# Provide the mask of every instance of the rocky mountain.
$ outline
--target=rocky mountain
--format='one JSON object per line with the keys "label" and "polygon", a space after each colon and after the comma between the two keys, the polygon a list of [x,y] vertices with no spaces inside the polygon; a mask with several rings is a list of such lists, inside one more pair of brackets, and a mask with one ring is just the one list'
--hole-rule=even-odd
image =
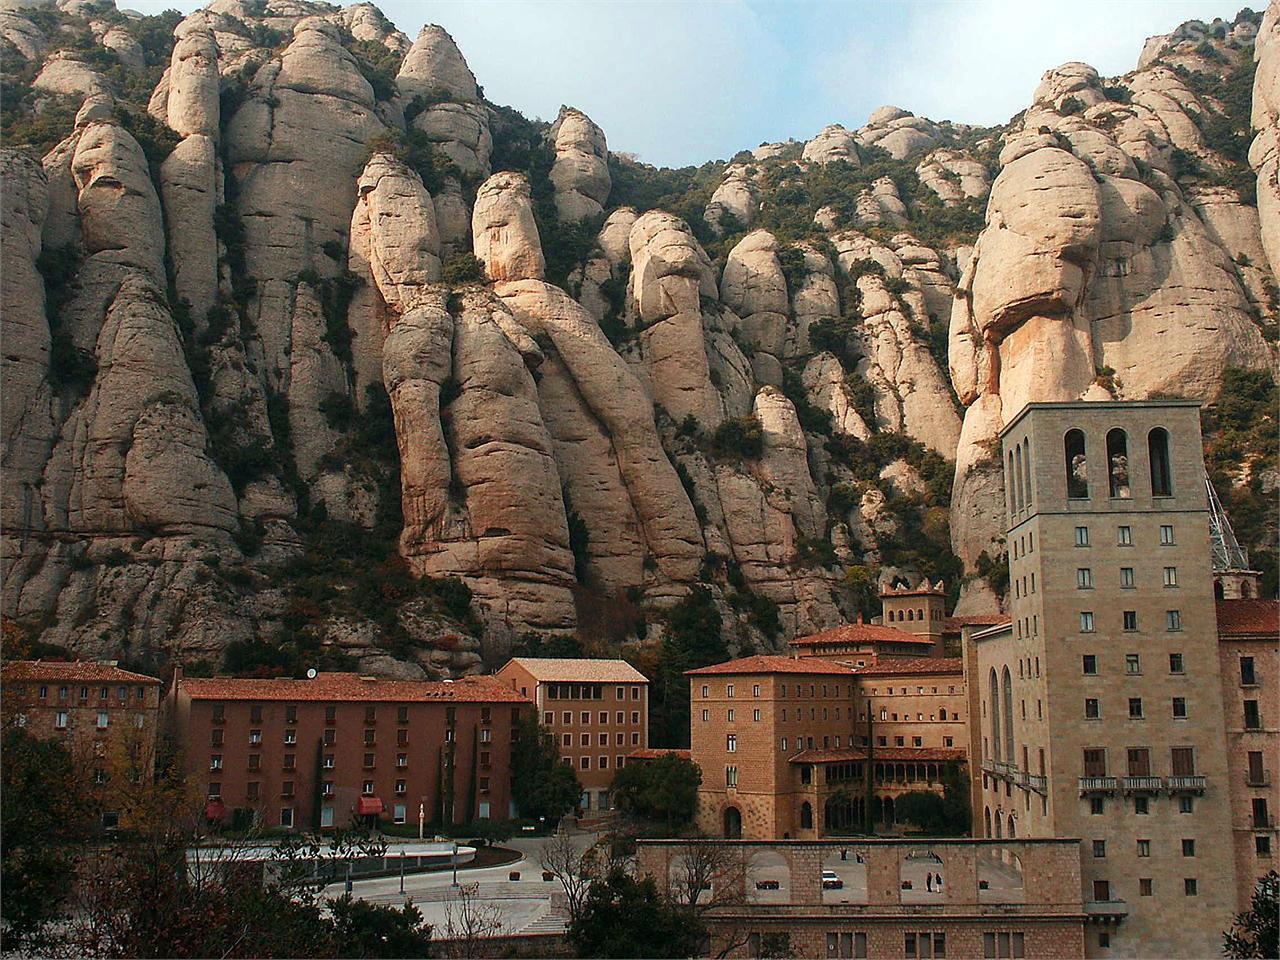
{"label": "rocky mountain", "polygon": [[655,676],[733,650],[780,649],[789,638],[875,611],[876,583],[898,576],[944,578],[964,611],[996,610],[1002,599],[1001,482],[994,444],[1003,421],[1027,401],[1183,394],[1206,402],[1214,480],[1275,589],[1275,378],[1280,258],[1280,6],[1151,38],[1132,73],[1110,79],[1077,62],[1047,71],[1026,110],[1000,128],[974,128],[883,106],[856,129],[833,123],[806,142],[769,143],[693,169],[657,169],[609,152],[605,131],[571,106],[546,124],[489,101],[448,32],[431,24],[410,40],[369,3],[343,8],[302,0],[217,0],[189,16],[140,17],[100,0],[0,0],[3,53],[3,610],[12,643],[162,666],[279,673],[338,662],[405,677],[470,673],[512,651],[620,650]]}

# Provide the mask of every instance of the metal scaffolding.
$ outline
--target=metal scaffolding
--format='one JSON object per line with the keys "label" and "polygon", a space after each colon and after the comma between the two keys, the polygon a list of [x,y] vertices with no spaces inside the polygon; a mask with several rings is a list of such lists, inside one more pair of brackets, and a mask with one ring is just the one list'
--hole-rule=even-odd
{"label": "metal scaffolding", "polygon": [[1209,506],[1212,566],[1215,573],[1230,571],[1249,571],[1248,555],[1238,542],[1229,520],[1212,484],[1206,476],[1205,483]]}

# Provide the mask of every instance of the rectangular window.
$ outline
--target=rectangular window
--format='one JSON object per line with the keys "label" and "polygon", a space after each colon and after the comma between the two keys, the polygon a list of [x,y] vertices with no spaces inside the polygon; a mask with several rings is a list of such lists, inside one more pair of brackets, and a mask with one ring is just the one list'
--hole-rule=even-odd
{"label": "rectangular window", "polygon": [[1120,570],[1120,585],[1122,589],[1131,589],[1135,587],[1135,581],[1134,568],[1128,567],[1122,567]]}
{"label": "rectangular window", "polygon": [[1172,545],[1175,543],[1174,532],[1174,527],[1171,525],[1161,525],[1159,532],[1159,543],[1162,545]]}
{"label": "rectangular window", "polygon": [[330,754],[323,755],[322,765],[324,769],[334,769],[335,761],[334,755]]}
{"label": "rectangular window", "polygon": [[408,723],[409,719],[408,710],[407,706],[402,705],[397,707],[397,723],[401,724]]}
{"label": "rectangular window", "polygon": [[1105,840],[1096,839],[1092,841],[1092,854],[1094,858],[1105,858],[1106,854],[1106,844]]}
{"label": "rectangular window", "polygon": [[726,787],[738,787],[738,768],[735,766],[728,766],[725,768],[726,782]]}
{"label": "rectangular window", "polygon": [[1084,714],[1086,719],[1099,719],[1100,715],[1099,699],[1091,698],[1086,698],[1085,703]]}
{"label": "rectangular window", "polygon": [[291,753],[289,754],[284,754],[282,760],[283,769],[290,770],[295,769],[295,761],[296,755]]}
{"label": "rectangular window", "polygon": [[98,729],[106,729],[109,724],[109,716],[107,712],[99,712],[97,715],[96,725]]}
{"label": "rectangular window", "polygon": [[1254,657],[1240,657],[1240,669],[1241,685],[1250,686],[1256,685],[1257,681]]}
{"label": "rectangular window", "polygon": [[1132,545],[1132,531],[1131,526],[1125,525],[1120,525],[1117,529],[1117,545],[1128,546]]}
{"label": "rectangular window", "polygon": [[1254,829],[1265,829],[1271,826],[1269,815],[1267,799],[1263,798],[1255,798],[1251,800],[1251,811]]}
{"label": "rectangular window", "polygon": [[1194,812],[1194,798],[1190,795],[1179,796],[1179,814],[1190,814]]}
{"label": "rectangular window", "polygon": [[1187,896],[1198,896],[1198,883],[1196,878],[1184,878],[1184,894]]}
{"label": "rectangular window", "polygon": [[257,745],[261,744],[262,738],[261,729],[252,729],[249,734],[249,741],[250,745]]}
{"label": "rectangular window", "polygon": [[[330,705],[325,707],[325,723],[328,725],[332,725],[336,723],[336,705]],[[330,816],[332,816],[332,811],[330,811]]]}
{"label": "rectangular window", "polygon": [[1195,857],[1195,840],[1192,839],[1185,838],[1181,840],[1182,857]]}
{"label": "rectangular window", "polygon": [[1080,632],[1085,633],[1090,633],[1094,632],[1095,626],[1094,619],[1094,615],[1092,611],[1081,611],[1079,615],[1080,627]]}
{"label": "rectangular window", "polygon": [[1140,858],[1148,858],[1151,854],[1151,841],[1148,839],[1139,839],[1136,841],[1137,847],[1137,856]]}
{"label": "rectangular window", "polygon": [[703,709],[701,712],[701,718],[702,722],[709,722],[709,710]]}
{"label": "rectangular window", "polygon": [[726,684],[726,698],[735,698],[735,684]]}
{"label": "rectangular window", "polygon": [[364,769],[372,769],[375,765],[375,753],[365,753],[363,756],[363,761],[362,765]]}
{"label": "rectangular window", "polygon": [[1122,626],[1124,631],[1132,632],[1137,630],[1137,612],[1132,610],[1126,610],[1122,612]]}
{"label": "rectangular window", "polygon": [[585,770],[590,770],[590,760],[589,756],[584,756],[580,758],[580,769]]}
{"label": "rectangular window", "polygon": [[65,711],[57,711],[55,718],[55,729],[66,729],[68,724],[68,713]]}
{"label": "rectangular window", "polygon": [[1093,577],[1091,568],[1077,568],[1077,589],[1093,589]]}
{"label": "rectangular window", "polygon": [[1180,674],[1184,673],[1184,659],[1182,653],[1171,653],[1169,656],[1169,669],[1171,674]]}
{"label": "rectangular window", "polygon": [[759,708],[753,710],[753,722],[760,722],[762,714]]}
{"label": "rectangular window", "polygon": [[285,730],[284,737],[284,744],[296,744],[297,734],[296,730]]}
{"label": "rectangular window", "polygon": [[1259,835],[1255,837],[1255,851],[1256,855],[1264,857],[1270,857],[1271,853],[1271,839],[1269,835]]}
{"label": "rectangular window", "polygon": [[393,807],[393,822],[397,824],[404,824],[406,821],[406,816],[407,808],[405,804],[395,804]]}
{"label": "rectangular window", "polygon": [[248,770],[256,770],[260,769],[261,754],[251,754],[248,759]]}
{"label": "rectangular window", "polygon": [[224,732],[221,728],[217,728],[211,731],[211,745],[216,747],[224,745]]}
{"label": "rectangular window", "polygon": [[1186,699],[1182,697],[1174,697],[1172,700],[1172,716],[1176,719],[1185,719],[1187,716]]}
{"label": "rectangular window", "polygon": [[1177,568],[1172,566],[1167,566],[1163,568],[1163,585],[1166,587],[1175,587],[1178,585],[1177,572]]}
{"label": "rectangular window", "polygon": [[1082,656],[1082,671],[1084,675],[1097,675],[1097,659],[1096,655],[1089,654]]}
{"label": "rectangular window", "polygon": [[709,696],[709,685],[705,684],[701,686],[701,697],[705,699]]}
{"label": "rectangular window", "polygon": [[294,794],[294,781],[282,781],[281,794],[284,797],[292,797]]}
{"label": "rectangular window", "polygon": [[726,738],[726,751],[731,753],[736,752],[736,747],[737,743],[735,734],[728,734]]}
{"label": "rectangular window", "polygon": [[1105,811],[1105,800],[1101,797],[1090,797],[1090,815],[1103,815]]}
{"label": "rectangular window", "polygon": [[260,782],[256,781],[249,781],[246,786],[246,800],[255,801],[259,799],[260,789]]}
{"label": "rectangular window", "polygon": [[1265,776],[1263,754],[1261,751],[1249,751],[1247,756],[1248,764],[1248,769],[1247,780],[1250,785],[1263,785],[1265,782]]}
{"label": "rectangular window", "polygon": [[1140,654],[1132,653],[1126,655],[1125,661],[1126,665],[1126,673],[1132,675],[1141,673],[1141,667]]}
{"label": "rectangular window", "polygon": [[336,730],[332,729],[325,729],[324,734],[323,741],[326,746],[333,746],[336,742]]}
{"label": "rectangular window", "polygon": [[727,722],[731,723],[734,722],[735,716],[735,712],[732,708],[727,710],[727,714],[726,716]]}
{"label": "rectangular window", "polygon": [[1128,711],[1130,719],[1143,719],[1143,706],[1141,698],[1129,698],[1128,703]]}
{"label": "rectangular window", "polygon": [[321,812],[321,827],[332,827],[334,823],[334,809],[331,807],[322,807]]}
{"label": "rectangular window", "polygon": [[1261,723],[1259,707],[1259,702],[1256,700],[1246,700],[1243,703],[1244,723],[1245,729],[1256,730],[1261,729]]}
{"label": "rectangular window", "polygon": [[1166,630],[1172,632],[1182,631],[1182,622],[1179,610],[1166,610]]}
{"label": "rectangular window", "polygon": [[294,812],[292,807],[281,808],[280,815],[280,826],[284,828],[292,828],[294,821]]}
{"label": "rectangular window", "polygon": [[250,716],[249,718],[251,723],[257,724],[262,722],[263,709],[261,704],[252,704],[250,707]]}
{"label": "rectangular window", "polygon": [[1089,528],[1086,526],[1077,526],[1075,529],[1075,545],[1079,547],[1085,547],[1089,546]]}
{"label": "rectangular window", "polygon": [[1094,880],[1092,885],[1093,887],[1093,901],[1106,902],[1111,899],[1110,890],[1110,885],[1108,880]]}
{"label": "rectangular window", "polygon": [[1106,754],[1104,748],[1085,748],[1083,752],[1083,759],[1084,777],[1101,777],[1106,776]]}
{"label": "rectangular window", "polygon": [[210,757],[209,770],[222,770],[223,760],[221,755],[213,755]]}
{"label": "rectangular window", "polygon": [[1150,878],[1139,878],[1139,895],[1144,897],[1153,895],[1153,880]]}
{"label": "rectangular window", "polygon": [[404,795],[407,791],[407,781],[403,779],[396,779],[394,786],[394,792],[398,795]]}
{"label": "rectangular window", "polygon": [[1128,748],[1127,753],[1127,775],[1131,777],[1145,777],[1151,775],[1150,758],[1150,752],[1148,748]]}

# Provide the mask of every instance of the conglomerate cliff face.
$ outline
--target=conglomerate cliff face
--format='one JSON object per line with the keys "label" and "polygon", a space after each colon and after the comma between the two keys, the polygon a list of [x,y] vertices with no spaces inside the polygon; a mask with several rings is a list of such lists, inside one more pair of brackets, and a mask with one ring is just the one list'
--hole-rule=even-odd
{"label": "conglomerate cliff face", "polygon": [[[978,129],[881,107],[859,128],[831,124],[806,143],[770,143],[694,170],[659,170],[610,153],[603,129],[571,106],[547,125],[490,103],[448,32],[429,24],[411,41],[368,3],[340,9],[303,0],[217,0],[191,15],[142,18],[100,4],[0,2],[6,78],[3,215],[3,615],[26,640],[159,669],[172,660],[267,672],[333,662],[404,676],[464,674],[512,648],[571,642],[589,650],[628,648],[646,663],[671,624],[697,614],[736,649],[767,649],[873,609],[876,583],[897,576],[945,578],[968,611],[1000,605],[1001,477],[992,453],[1001,426],[1027,401],[1185,394],[1211,403],[1242,369],[1272,384],[1278,315],[1280,47],[1277,12],[1182,27],[1147,44],[1135,73],[1108,79],[1074,62],[1046,72],[1027,110],[1002,128]],[[1232,479],[1251,489],[1276,484],[1275,456],[1254,450]]]}

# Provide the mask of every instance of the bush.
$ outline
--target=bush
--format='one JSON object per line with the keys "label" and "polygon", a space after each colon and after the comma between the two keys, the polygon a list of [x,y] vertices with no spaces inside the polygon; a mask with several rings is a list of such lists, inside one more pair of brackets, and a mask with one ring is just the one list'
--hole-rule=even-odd
{"label": "bush", "polygon": [[745,417],[725,419],[709,438],[709,452],[714,459],[727,461],[756,460],[763,454],[763,431],[758,421],[751,415]]}
{"label": "bush", "polygon": [[1064,116],[1076,115],[1082,113],[1086,107],[1083,101],[1076,97],[1068,96],[1063,100],[1058,109],[1059,113]]}
{"label": "bush", "polygon": [[453,255],[444,262],[442,274],[442,279],[444,283],[454,286],[472,282],[483,282],[485,278],[485,266],[483,261],[469,252],[464,252]]}
{"label": "bush", "polygon": [[346,44],[346,48],[351,52],[362,75],[370,83],[376,100],[390,100],[399,94],[395,79],[400,67],[401,59],[399,55],[378,41],[370,40],[354,40]]}

